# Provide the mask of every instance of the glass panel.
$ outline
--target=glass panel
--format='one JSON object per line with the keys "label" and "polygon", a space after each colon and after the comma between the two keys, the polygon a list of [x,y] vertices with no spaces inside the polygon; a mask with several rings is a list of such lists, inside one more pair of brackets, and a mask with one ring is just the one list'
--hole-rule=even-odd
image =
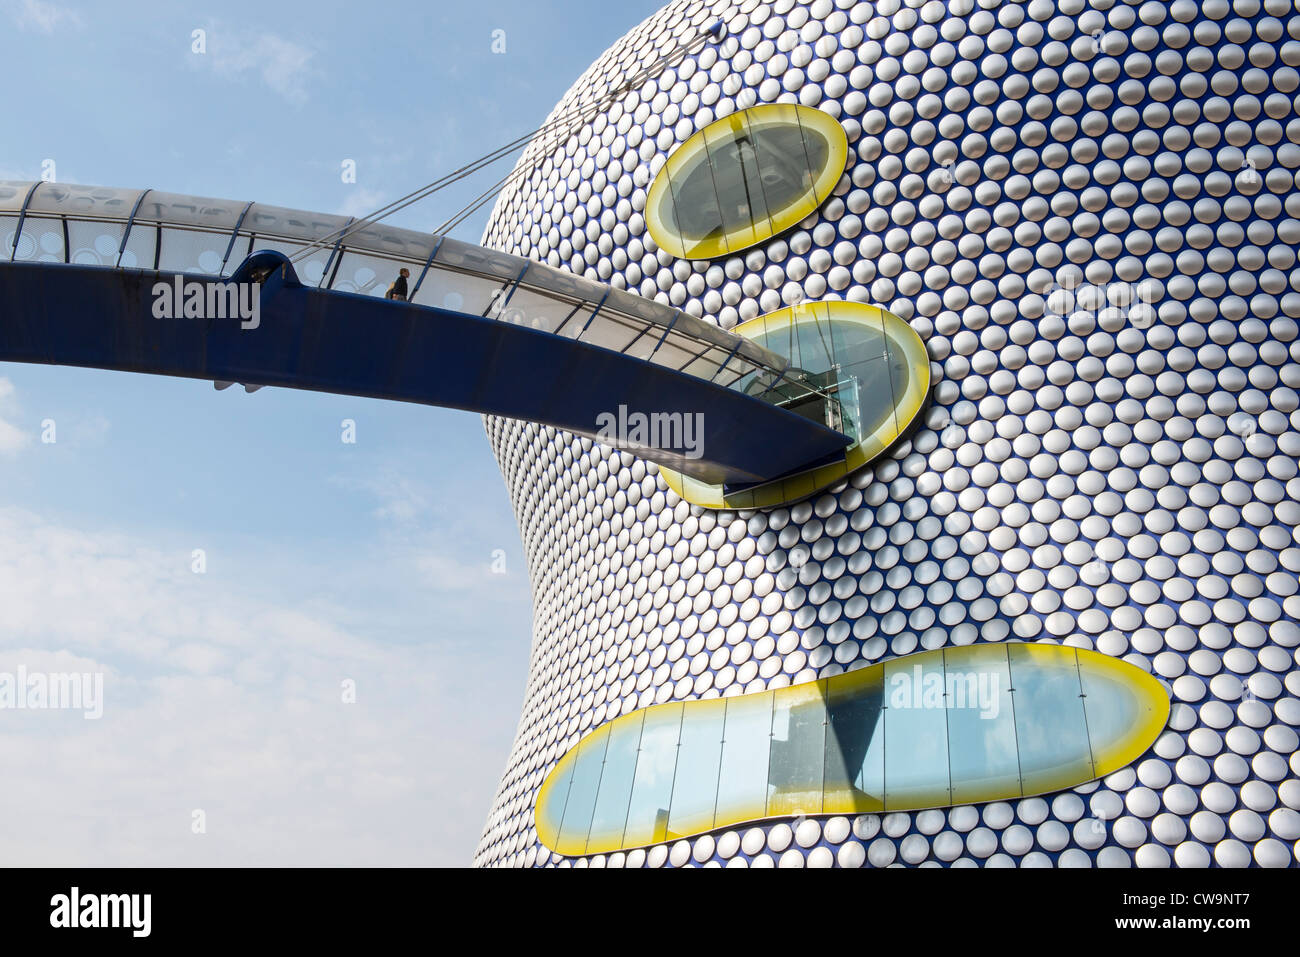
{"label": "glass panel", "polygon": [[619,352],[626,348],[645,327],[641,325],[632,325],[630,321],[618,319],[601,312],[581,334],[579,340],[586,343]]}
{"label": "glass panel", "polygon": [[581,741],[563,819],[561,833],[564,846],[556,849],[564,853],[582,853],[585,848],[596,800],[610,728],[608,722]]}
{"label": "glass panel", "polygon": [[[668,326],[677,310],[673,307],[626,291],[600,285],[600,294],[594,297],[593,301],[598,302],[604,300],[601,312],[608,310],[614,314],[625,315],[655,323],[661,327]],[[591,280],[582,279],[583,282],[594,284]]]}
{"label": "glass panel", "polygon": [[646,710],[627,823],[625,846],[645,845],[666,840],[683,709],[682,703],[672,703]]}
{"label": "glass panel", "polygon": [[569,752],[564,755],[544,783],[545,792],[544,797],[540,794],[535,809],[535,828],[548,846],[554,847],[563,836],[561,829],[576,761],[577,753]]}
{"label": "glass panel", "polygon": [[830,318],[829,304],[819,304],[818,317],[829,324],[834,341],[835,359],[847,369],[857,363],[881,358],[887,355],[887,341],[883,315],[879,314],[856,321]]}
{"label": "glass panel", "polygon": [[898,408],[907,392],[913,372],[908,362],[906,353],[896,341],[892,341],[886,335],[886,361],[893,400],[890,409],[893,419],[893,427],[896,434],[904,427],[898,416]]}
{"label": "glass panel", "polygon": [[701,175],[712,185],[718,214],[721,219],[728,250],[743,249],[771,231],[770,218],[748,124],[743,114],[733,114],[729,123],[707,128],[704,132],[708,167]]}
{"label": "glass panel", "polygon": [[[675,333],[679,333],[700,342],[701,346],[705,343],[710,343],[723,347],[728,354],[736,345],[736,337],[732,334],[723,330],[711,323],[683,312],[677,319],[673,327]],[[775,358],[780,361],[779,357]]]}
{"label": "glass panel", "polygon": [[[598,302],[605,296],[605,292],[609,287],[586,278],[536,262],[531,262],[523,283],[524,287],[535,286],[542,290],[546,290],[592,302]],[[610,297],[619,291],[615,290]]]}
{"label": "glass panel", "polygon": [[826,164],[829,156],[829,145],[820,135],[802,125],[797,111],[791,107],[780,112],[778,120],[750,123],[768,207],[774,215],[793,209],[810,212],[816,206],[815,177]]}
{"label": "glass panel", "polygon": [[741,175],[748,193],[753,197],[754,215],[750,218],[755,227],[754,233],[756,240],[771,235],[777,228],[772,218],[780,213],[783,201],[780,189],[773,189],[771,166],[765,166],[759,151],[763,149],[762,140],[772,131],[763,124],[754,124],[754,114],[743,110],[744,133],[736,144],[737,152],[736,169]]}
{"label": "glass panel", "polygon": [[[408,293],[418,274],[404,263],[358,253],[349,249],[344,251],[338,261],[338,267],[331,289],[384,298],[389,287],[398,277],[400,269],[407,268],[411,274],[408,279]],[[327,247],[323,252],[318,249],[312,258],[319,260],[320,264],[312,274],[316,277],[308,280],[302,267],[298,267],[301,275],[314,286],[320,279],[320,269],[329,257],[331,249]],[[260,239],[257,248],[263,248]]]}
{"label": "glass panel", "polygon": [[5,180],[0,182],[0,211],[5,211],[17,213],[21,208],[32,185],[30,181],[13,181]]}
{"label": "glass panel", "polygon": [[513,281],[519,275],[525,264],[525,260],[505,253],[447,238],[439,248],[434,262],[470,271],[484,277],[496,277],[500,279]]}
{"label": "glass panel", "polygon": [[830,343],[830,352],[833,366],[842,366],[847,362],[850,345],[853,341],[853,328],[847,324],[832,319],[829,303],[814,303],[811,307],[819,322],[825,325]]}
{"label": "glass panel", "polygon": [[758,819],[765,815],[772,716],[773,692],[763,693],[727,699],[722,760],[718,789],[717,818],[738,821]]}
{"label": "glass panel", "polygon": [[564,314],[554,331],[557,334],[566,338],[576,338],[587,322],[595,308],[591,303],[580,304],[574,313],[571,306]]}
{"label": "glass panel", "polygon": [[1032,656],[1024,644],[1008,644],[1023,794],[1032,795],[1070,787],[1094,777],[1083,707],[1082,692],[1074,648],[1036,645]]}
{"label": "glass panel", "polygon": [[576,303],[547,297],[537,292],[521,288],[516,290],[504,307],[498,311],[497,318],[512,323],[547,332],[553,332],[573,309]]}
{"label": "glass panel", "polygon": [[887,358],[880,358],[857,363],[851,370],[851,374],[856,380],[856,387],[852,390],[851,403],[856,404],[859,418],[854,424],[854,436],[858,438],[871,435],[884,428],[891,436],[896,429],[897,422],[894,403],[894,395]]}
{"label": "glass panel", "polygon": [[245,206],[245,202],[181,195],[150,190],[137,212],[137,222],[162,222],[166,225],[179,225],[200,227],[216,232],[223,232],[228,238]]}
{"label": "glass panel", "polygon": [[[359,227],[354,223],[346,230],[344,243],[347,247],[392,258],[400,259],[409,264],[414,263],[422,268],[437,240],[437,236],[389,226],[383,222]],[[328,244],[333,244],[338,238],[333,236]]]}
{"label": "glass panel", "polygon": [[[88,222],[69,220],[68,225],[71,250],[71,261],[76,264],[113,266],[116,262],[118,250],[125,227],[125,223],[95,222]],[[22,245],[26,242],[24,230],[24,238],[20,243],[20,259]]]}
{"label": "glass panel", "polygon": [[18,216],[0,216],[0,261],[8,261],[13,253],[18,220]]}
{"label": "glass panel", "polygon": [[762,368],[761,365],[746,357],[738,350],[728,361],[725,368],[719,377],[718,382],[734,383]]}
{"label": "glass panel", "polygon": [[622,350],[625,355],[645,360],[650,357],[663,333],[662,327],[648,325],[644,335],[642,335]]}
{"label": "glass panel", "polygon": [[92,217],[118,220],[125,223],[143,191],[136,189],[123,189],[60,183],[43,183],[32,196],[28,209],[29,214],[42,212],[80,217]]}
{"label": "glass panel", "polygon": [[693,702],[682,726],[667,835],[669,839],[710,830],[714,825],[726,707],[726,699],[720,698]]}
{"label": "glass panel", "polygon": [[698,351],[698,344],[695,350],[688,352],[680,346],[672,342],[671,335],[656,352],[652,361],[659,365],[676,369],[691,361],[695,351]]}
{"label": "glass panel", "polygon": [[[164,229],[163,233],[161,254],[159,264],[160,270],[169,271],[196,272],[212,275],[218,275],[230,238],[229,234],[182,229]],[[231,259],[236,258],[233,251]]]}
{"label": "glass panel", "polygon": [[884,663],[884,677],[887,708],[885,718],[885,772],[886,806],[887,810],[924,808],[950,804],[947,735],[947,720],[942,652],[927,652]]}
{"label": "glass panel", "polygon": [[127,237],[126,247],[120,258],[120,265],[124,268],[140,268],[150,270],[154,269],[155,246],[158,239],[158,229],[157,225],[136,221]]}
{"label": "glass panel", "polygon": [[633,776],[637,766],[643,714],[629,716],[627,720],[611,722],[607,748],[588,839],[588,849],[595,851],[621,845],[628,816],[628,802],[632,790]]}
{"label": "glass panel", "polygon": [[866,813],[884,811],[884,694],[883,671],[877,667],[868,667],[828,681],[828,727],[825,744],[824,813]]}
{"label": "glass panel", "polygon": [[1120,681],[1120,674],[1080,660],[1080,670],[1088,735],[1092,755],[1097,766],[1132,738],[1136,730],[1150,719],[1145,702],[1136,694],[1132,684]]}
{"label": "glass panel", "polygon": [[[251,234],[253,251],[271,250],[282,253],[288,257],[296,256],[306,248],[307,242],[277,238],[261,233]],[[233,259],[241,249],[240,244],[237,240],[235,248],[232,252]],[[321,247],[316,247],[315,252],[319,253]],[[326,255],[328,255],[328,247],[326,247]]]}
{"label": "glass panel", "polygon": [[[723,237],[725,227],[714,188],[707,150],[698,150],[689,163],[678,175],[669,177],[671,200],[667,209],[670,228],[674,230],[683,242],[688,253],[695,247],[703,243],[716,243]],[[666,166],[661,175],[670,176]]]}
{"label": "glass panel", "polygon": [[696,354],[700,352],[703,347],[699,342],[680,335],[675,331],[670,331],[656,352],[652,361],[657,364],[678,369],[690,362]]}
{"label": "glass panel", "polygon": [[[563,854],[593,853],[649,844],[770,817],[900,811],[1016,798],[1076,786],[1095,777],[1083,720],[1085,709],[1096,709],[1094,747],[1112,755],[1112,769],[1132,760],[1155,739],[1168,716],[1168,696],[1156,681],[1136,668],[1096,654],[1051,645],[1010,643],[944,649],[912,655],[808,684],[752,695],[656,706],[604,725],[568,753],[549,775],[539,797],[537,822],[542,838]],[[1020,753],[1026,757],[1023,789],[1018,769]]]}
{"label": "glass panel", "polygon": [[864,320],[849,322],[829,318],[829,305],[818,306],[818,317],[826,327],[831,341],[831,348],[838,372],[827,378],[826,388],[833,391],[842,430],[856,438],[874,433],[883,426],[889,426],[892,434],[897,425],[895,406],[899,394],[894,386],[887,363],[886,340],[883,328],[883,317],[877,317],[874,321]]}
{"label": "glass panel", "polygon": [[[334,246],[330,243],[322,246],[313,247],[312,252],[305,259],[293,262],[293,267],[299,278],[305,285],[320,286],[324,277],[324,267],[331,257]],[[254,251],[269,250],[280,252],[291,258],[297,255],[306,248],[306,243],[275,239],[260,234],[255,237]],[[232,250],[232,261],[237,253]],[[241,248],[237,240],[236,251]]]}
{"label": "glass panel", "polygon": [[821,814],[826,719],[825,680],[782,690],[775,695],[771,737],[771,752],[768,775],[767,816],[811,814]]}
{"label": "glass panel", "polygon": [[338,232],[349,224],[349,217],[286,208],[256,203],[248,211],[243,226],[261,235],[294,241],[310,242],[329,237],[323,244],[331,248],[337,240]]}
{"label": "glass panel", "polygon": [[[116,189],[68,184],[42,184],[31,201],[30,212],[110,219],[125,222],[142,191],[132,189]],[[245,202],[148,191],[140,207],[136,222],[196,226],[228,235],[244,209]],[[347,217],[255,204],[244,221],[246,230],[289,242],[314,239],[330,236],[325,245],[333,247],[334,233],[348,222]],[[388,226],[381,223],[348,233],[347,246],[423,264],[436,238],[428,234]],[[0,187],[0,208],[19,208],[31,183],[10,184]],[[516,260],[504,254],[490,253],[493,262]],[[522,267],[524,260],[518,260],[515,271]]]}
{"label": "glass panel", "polygon": [[759,343],[747,339],[741,342],[737,355],[748,359],[759,365],[775,369],[783,369],[787,362],[783,357],[775,352],[763,348]]}
{"label": "glass panel", "polygon": [[760,113],[744,111],[704,129],[703,142],[687,143],[688,152],[669,182],[661,213],[666,223],[683,242],[688,255],[693,248],[734,250],[746,246],[777,227],[774,217],[793,214],[797,220],[816,206],[815,181],[830,157],[830,143],[816,131],[803,126],[795,107],[776,107]]}
{"label": "glass panel", "polygon": [[748,383],[756,373],[752,365],[747,362],[739,363],[733,360],[718,376],[714,381],[721,386],[744,393]]}
{"label": "glass panel", "polygon": [[858,435],[858,425],[860,417],[859,387],[856,379],[849,377],[830,383],[832,391],[828,403],[826,424],[835,429],[856,439]]}
{"label": "glass panel", "polygon": [[[413,301],[418,304],[473,315],[482,316],[493,303],[493,296],[502,284],[492,278],[481,278],[435,266],[429,269]],[[384,282],[377,294],[382,295],[396,276],[399,264],[387,262]],[[411,276],[408,282],[408,289],[413,289],[423,266],[411,267]],[[379,268],[376,264],[386,261],[367,258],[364,263],[373,270]],[[341,288],[346,274],[341,270],[334,288]]]}
{"label": "glass panel", "polygon": [[[231,276],[239,266],[253,252],[253,244],[257,238],[252,233],[242,230],[237,234],[233,244],[229,244],[229,240],[227,236],[227,244],[230,248],[229,255],[221,272],[222,276]],[[226,257],[226,251],[224,245],[220,251],[222,256]]]}
{"label": "glass panel", "polygon": [[728,352],[717,348],[713,348],[686,366],[682,371],[694,376],[708,380],[718,372],[719,366],[727,359]]}
{"label": "glass panel", "polygon": [[1015,721],[1006,646],[998,644],[945,650],[945,664],[950,772],[953,803],[972,803],[1004,799],[1021,794]]}
{"label": "glass panel", "polygon": [[832,364],[831,338],[824,313],[810,305],[803,305],[792,308],[793,324],[787,328],[787,344],[793,338],[792,351],[792,365],[800,369],[815,373],[826,372]]}
{"label": "glass panel", "polygon": [[[64,237],[62,220],[29,216],[24,223],[22,236],[16,260],[31,260],[43,262],[64,262]],[[9,250],[6,246],[3,251],[7,260]]]}
{"label": "glass panel", "polygon": [[771,380],[762,370],[751,370],[729,384],[727,387],[748,395],[762,394]]}

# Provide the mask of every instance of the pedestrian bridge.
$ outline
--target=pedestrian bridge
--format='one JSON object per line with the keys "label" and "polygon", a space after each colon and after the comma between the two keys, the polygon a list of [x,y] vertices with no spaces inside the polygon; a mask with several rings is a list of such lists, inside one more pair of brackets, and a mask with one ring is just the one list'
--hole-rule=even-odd
{"label": "pedestrian bridge", "polygon": [[[35,182],[0,182],[0,360],[98,368],[327,392],[422,403],[532,421],[600,440],[710,484],[741,489],[843,459],[853,439],[825,423],[839,421],[816,387],[782,356],[679,310],[539,263],[452,239],[378,224],[352,225],[347,217],[169,193]],[[408,303],[388,300],[384,294],[403,266],[410,271]],[[649,446],[643,430],[606,427],[653,420],[662,424]],[[255,318],[237,315],[240,294],[257,296]]]}

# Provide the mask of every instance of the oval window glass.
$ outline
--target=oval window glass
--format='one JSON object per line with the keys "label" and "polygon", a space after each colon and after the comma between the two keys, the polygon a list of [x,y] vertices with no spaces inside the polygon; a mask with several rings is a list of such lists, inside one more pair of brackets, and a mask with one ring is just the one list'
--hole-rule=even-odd
{"label": "oval window glass", "polygon": [[848,139],[838,121],[819,110],[791,104],[771,104],[740,111],[712,123],[686,141],[669,159],[650,187],[646,211],[647,226],[657,245],[681,259],[709,259],[734,253],[760,243],[794,225],[814,211],[832,191],[845,167]]}
{"label": "oval window glass", "polygon": [[561,757],[539,790],[535,819],[539,839],[561,855],[595,854],[658,843],[769,818],[904,811],[1020,798],[1067,789],[1107,775],[1135,761],[1155,742],[1169,718],[1170,700],[1160,681],[1140,668],[1098,652],[1045,644],[1000,643],[947,648],[906,656],[809,683],[735,697],[666,703],[620,716],[588,735]]}
{"label": "oval window glass", "polygon": [[797,501],[837,482],[884,452],[906,431],[922,409],[930,387],[930,362],[924,343],[907,322],[880,307],[855,302],[829,301],[797,304],[740,324],[733,331],[790,360],[786,378],[774,386],[758,371],[730,385],[847,434],[854,440],[842,459],[746,488],[712,485],[660,466],[666,483],[685,500],[704,507],[742,509],[775,507]]}

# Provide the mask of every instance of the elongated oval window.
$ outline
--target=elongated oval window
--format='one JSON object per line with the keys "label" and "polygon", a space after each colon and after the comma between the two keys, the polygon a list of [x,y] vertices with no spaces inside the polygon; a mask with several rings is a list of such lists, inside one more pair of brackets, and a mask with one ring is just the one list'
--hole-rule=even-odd
{"label": "elongated oval window", "polygon": [[647,199],[647,225],[654,240],[672,255],[687,259],[709,259],[734,253],[761,242],[794,225],[814,211],[831,192],[844,169],[847,157],[847,137],[838,122],[823,111],[791,104],[757,106],[719,119],[691,137],[671,156],[654,181]]}
{"label": "elongated oval window", "polygon": [[854,440],[842,459],[747,488],[712,485],[660,466],[665,482],[685,500],[704,507],[739,509],[775,507],[803,499],[849,475],[891,447],[920,413],[930,388],[930,362],[924,343],[907,322],[880,307],[856,302],[824,301],[793,305],[739,324],[734,331],[791,360],[785,380],[774,384],[757,371],[734,386],[849,435]]}
{"label": "elongated oval window", "polygon": [[1170,701],[1159,681],[1138,667],[1096,652],[1046,644],[1006,643],[949,648],[903,657],[811,683],[737,697],[666,703],[618,717],[585,737],[559,760],[540,788],[535,817],[539,839],[561,855],[593,854],[652,844],[763,819],[788,816],[894,812],[1021,798],[1070,788],[1111,773],[1134,761],[1152,745],[1168,720]]}

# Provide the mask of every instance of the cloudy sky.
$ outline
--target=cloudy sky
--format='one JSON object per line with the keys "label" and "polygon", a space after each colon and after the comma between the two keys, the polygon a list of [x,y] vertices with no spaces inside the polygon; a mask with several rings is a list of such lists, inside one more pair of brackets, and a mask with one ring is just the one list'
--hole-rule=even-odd
{"label": "cloudy sky", "polygon": [[[216,392],[210,383],[0,362],[0,671],[103,673],[103,718],[87,721],[79,711],[0,709],[0,753],[8,782],[0,792],[0,861],[28,865],[468,864],[507,755],[523,693],[530,633],[529,583],[505,489],[476,415],[416,406],[273,389]],[[0,179],[35,179],[51,168],[57,180],[245,199],[326,212],[363,214],[534,128],[588,63],[659,4],[602,0],[358,3],[88,3],[0,0],[0,56],[19,95],[7,97]],[[504,166],[393,217],[396,225],[431,230],[505,172]],[[480,213],[455,234],[477,242],[487,213]],[[342,442],[342,420],[356,420],[356,444]],[[344,161],[356,161],[357,183],[341,182]],[[206,53],[193,53],[194,30],[205,30]],[[494,551],[504,551],[505,574],[492,572]]]}

